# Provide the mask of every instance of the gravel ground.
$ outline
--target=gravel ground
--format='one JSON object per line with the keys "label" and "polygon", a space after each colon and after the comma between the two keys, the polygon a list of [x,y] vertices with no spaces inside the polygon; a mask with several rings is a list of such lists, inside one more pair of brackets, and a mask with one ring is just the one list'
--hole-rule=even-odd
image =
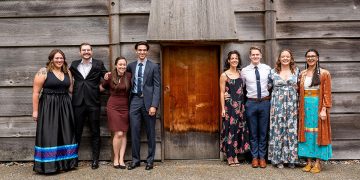
{"label": "gravel ground", "polygon": [[179,161],[174,161],[156,162],[153,171],[144,171],[145,164],[140,164],[142,166],[131,171],[127,170],[113,169],[111,162],[103,161],[100,162],[100,168],[96,170],[92,170],[90,167],[90,162],[85,161],[81,161],[77,169],[67,172],[63,172],[52,175],[41,175],[37,174],[32,171],[32,163],[26,162],[27,163],[15,162],[0,163],[0,179],[79,179],[158,179],[229,179],[240,179],[244,178],[249,179],[303,179],[307,178],[326,179],[360,179],[360,160],[346,161],[329,161],[323,163],[323,171],[318,174],[306,173],[301,171],[301,167],[297,167],[294,169],[285,168],[281,170],[270,165],[265,169],[258,168],[256,169],[252,168],[248,163],[243,163],[238,167],[228,167],[225,162],[217,160],[183,160]]}

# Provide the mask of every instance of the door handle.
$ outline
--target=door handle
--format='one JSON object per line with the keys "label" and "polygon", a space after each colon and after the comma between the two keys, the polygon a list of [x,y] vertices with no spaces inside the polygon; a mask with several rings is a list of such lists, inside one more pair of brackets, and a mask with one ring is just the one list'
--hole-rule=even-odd
{"label": "door handle", "polygon": [[165,86],[165,92],[169,92],[170,90],[170,86]]}

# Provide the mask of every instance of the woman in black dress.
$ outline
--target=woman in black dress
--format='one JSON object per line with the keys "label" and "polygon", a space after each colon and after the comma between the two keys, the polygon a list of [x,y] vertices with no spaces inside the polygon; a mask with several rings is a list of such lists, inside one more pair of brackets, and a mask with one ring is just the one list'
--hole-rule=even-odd
{"label": "woman in black dress", "polygon": [[131,88],[131,73],[126,72],[127,64],[127,60],[123,57],[118,57],[115,61],[115,67],[111,73],[105,81],[101,85],[102,87],[110,89],[110,96],[107,105],[108,126],[110,131],[113,133],[113,150],[114,154],[113,167],[117,169],[125,169],[124,156],[126,148],[127,140],[126,134],[128,130],[129,126],[129,95]]}
{"label": "woman in black dress", "polygon": [[46,66],[46,68],[41,68],[35,76],[33,87],[33,120],[37,122],[34,162],[34,171],[40,173],[54,173],[63,170],[69,170],[77,166],[78,158],[78,145],[75,139],[75,126],[71,99],[69,95],[72,91],[72,78],[67,66],[65,59],[65,54],[59,49],[55,49],[50,52]]}
{"label": "woman in black dress", "polygon": [[250,150],[249,141],[249,132],[247,124],[245,119],[244,112],[244,82],[240,72],[238,69],[240,68],[240,55],[238,51],[235,50],[228,53],[228,57],[225,62],[225,72],[221,74],[220,79],[220,98],[221,106],[222,124],[220,146],[220,151],[226,155],[227,161],[229,166],[233,167],[239,165],[238,156]]}

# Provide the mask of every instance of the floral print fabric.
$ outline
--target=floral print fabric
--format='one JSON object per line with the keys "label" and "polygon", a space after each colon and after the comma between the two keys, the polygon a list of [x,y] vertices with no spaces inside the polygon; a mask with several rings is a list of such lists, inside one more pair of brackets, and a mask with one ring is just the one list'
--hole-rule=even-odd
{"label": "floral print fabric", "polygon": [[231,79],[227,76],[225,88],[225,92],[229,94],[231,97],[225,100],[225,116],[222,121],[221,137],[220,144],[220,150],[226,154],[227,158],[233,157],[234,159],[239,154],[246,152],[250,150],[249,141],[249,132],[247,124],[245,119],[244,112],[244,94],[243,90],[244,86],[243,79],[240,77],[236,79]]}
{"label": "floral print fabric", "polygon": [[299,70],[297,68],[294,73],[286,80],[282,79],[278,73],[277,74],[273,68],[269,75],[269,87],[272,88],[271,100],[270,119],[269,143],[268,154],[268,158],[272,164],[287,163],[296,163],[298,160],[297,150],[298,146],[297,133],[298,111],[298,99],[297,86]]}

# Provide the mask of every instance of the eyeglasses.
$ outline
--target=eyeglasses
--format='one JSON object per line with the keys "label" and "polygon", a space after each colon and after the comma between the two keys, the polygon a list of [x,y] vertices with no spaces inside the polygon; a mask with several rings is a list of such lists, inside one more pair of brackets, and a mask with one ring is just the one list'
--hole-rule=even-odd
{"label": "eyeglasses", "polygon": [[316,56],[306,56],[307,59],[312,59],[318,57]]}

